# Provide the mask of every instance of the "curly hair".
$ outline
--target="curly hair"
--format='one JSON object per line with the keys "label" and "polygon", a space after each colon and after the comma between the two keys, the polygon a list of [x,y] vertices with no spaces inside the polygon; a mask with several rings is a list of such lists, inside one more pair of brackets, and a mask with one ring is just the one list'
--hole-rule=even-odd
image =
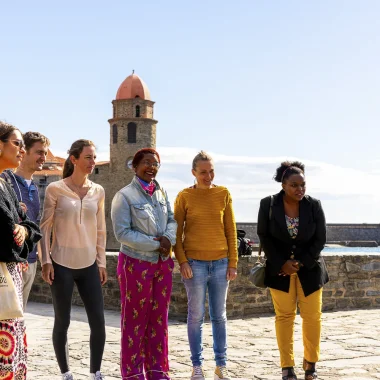
{"label": "curly hair", "polygon": [[305,172],[305,165],[302,163],[298,161],[285,161],[281,163],[281,164],[276,170],[276,172],[273,178],[276,182],[279,182],[284,183],[284,181],[288,179],[291,175],[296,174],[304,174]]}

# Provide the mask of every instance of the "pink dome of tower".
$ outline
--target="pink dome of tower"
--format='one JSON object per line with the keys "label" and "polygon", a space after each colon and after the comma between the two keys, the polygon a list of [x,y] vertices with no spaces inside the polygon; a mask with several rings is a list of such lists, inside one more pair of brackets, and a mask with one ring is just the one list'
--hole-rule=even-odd
{"label": "pink dome of tower", "polygon": [[149,91],[147,86],[143,80],[136,74],[132,73],[132,75],[128,76],[122,83],[117,91],[116,100],[139,98],[145,100],[151,100]]}

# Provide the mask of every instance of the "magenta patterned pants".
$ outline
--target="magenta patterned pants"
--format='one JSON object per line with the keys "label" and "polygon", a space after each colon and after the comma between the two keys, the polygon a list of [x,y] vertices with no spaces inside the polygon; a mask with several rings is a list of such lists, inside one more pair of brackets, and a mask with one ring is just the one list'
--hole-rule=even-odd
{"label": "magenta patterned pants", "polygon": [[172,273],[174,264],[171,258],[165,261],[159,260],[157,264],[131,258],[120,252],[118,263],[117,274],[120,287],[121,305],[121,363],[120,361],[122,379],[141,380],[147,380],[169,379],[168,346],[168,314],[172,285]]}

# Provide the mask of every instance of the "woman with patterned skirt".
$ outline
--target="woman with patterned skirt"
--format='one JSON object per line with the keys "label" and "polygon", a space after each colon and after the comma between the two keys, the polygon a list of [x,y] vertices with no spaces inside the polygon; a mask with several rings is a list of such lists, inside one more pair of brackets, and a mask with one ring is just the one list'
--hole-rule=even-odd
{"label": "woman with patterned skirt", "polygon": [[160,159],[158,154],[154,149],[146,148],[136,152],[132,162],[136,175],[130,184],[119,191],[113,199],[111,214],[115,236],[121,244],[117,272],[119,281],[121,297],[121,328],[122,332],[121,345],[121,371],[122,379],[148,380],[158,380],[169,379],[168,346],[168,314],[172,285],[172,272],[174,264],[171,258],[171,248],[175,243],[177,226],[165,190],[154,180],[160,166]]}
{"label": "woman with patterned skirt", "polygon": [[[6,263],[6,266],[15,286],[19,304],[23,305],[22,291],[23,287],[22,276],[22,268],[27,265],[27,257],[29,252],[33,250],[35,244],[41,237],[40,231],[37,225],[30,221],[19,205],[16,195],[10,185],[0,178],[0,229],[1,233],[0,246],[0,262]],[[24,320],[20,318],[0,320],[0,380],[25,380],[27,372],[27,347]],[[18,167],[25,152],[21,132],[12,125],[0,122],[0,175],[5,169]]]}

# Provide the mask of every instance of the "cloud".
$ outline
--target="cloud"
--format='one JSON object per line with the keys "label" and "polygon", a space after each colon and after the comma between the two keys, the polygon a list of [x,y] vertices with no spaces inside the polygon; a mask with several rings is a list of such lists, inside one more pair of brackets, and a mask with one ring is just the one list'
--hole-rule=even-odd
{"label": "cloud", "polygon": [[[301,160],[306,167],[307,193],[321,200],[326,214],[327,221],[331,223],[380,223],[380,175],[369,168],[368,172],[317,161],[305,160],[298,157],[285,157],[281,156],[265,157],[245,155],[235,156],[209,151],[215,162],[215,184],[226,186],[232,194],[237,222],[256,222],[260,199],[268,195],[277,193],[281,189],[281,185],[272,179],[276,168],[283,160]],[[172,203],[180,190],[193,184],[194,178],[191,173],[192,160],[199,150],[182,147],[159,147],[158,150],[160,154],[162,165],[157,179],[166,190]],[[109,152],[108,147],[98,147],[98,161],[104,161],[109,160]],[[66,157],[68,153],[54,152],[57,156]],[[376,162],[374,166],[380,164]]]}
{"label": "cloud", "polygon": [[373,174],[379,174],[380,176],[380,158],[378,159],[374,159],[370,161],[367,163],[368,171],[372,173]]}
{"label": "cloud", "polygon": [[[307,193],[322,200],[328,222],[355,223],[380,223],[380,175],[351,168],[347,168],[318,161],[305,160],[298,157],[262,157],[245,155],[237,156],[209,152],[214,159],[216,176],[214,183],[228,187],[232,195],[237,220],[243,222],[256,222],[260,199],[270,194],[277,193],[282,187],[272,179],[276,168],[283,160],[300,160],[306,165]],[[176,195],[180,190],[193,184],[193,177],[191,173],[191,165],[193,157],[197,154],[197,150],[188,148],[173,147],[161,147],[159,150],[162,162],[158,180],[167,190],[171,199],[174,200]]]}

